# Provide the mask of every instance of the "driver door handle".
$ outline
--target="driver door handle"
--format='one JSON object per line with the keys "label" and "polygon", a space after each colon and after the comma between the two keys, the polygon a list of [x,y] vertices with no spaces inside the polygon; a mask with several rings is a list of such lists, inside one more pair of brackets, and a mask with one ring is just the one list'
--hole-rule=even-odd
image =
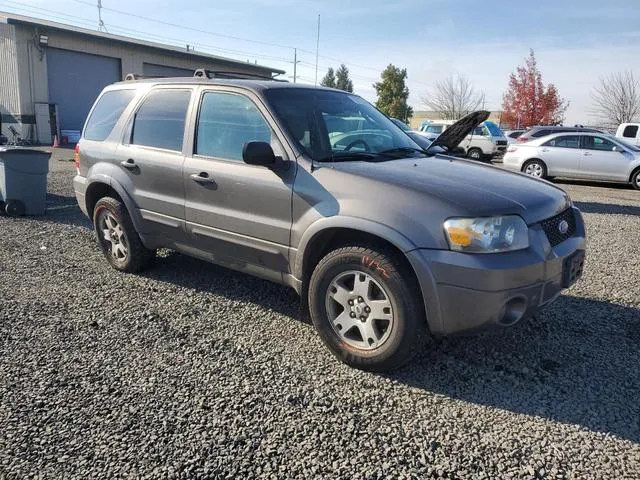
{"label": "driver door handle", "polygon": [[120,165],[125,168],[131,170],[137,169],[138,167],[134,160],[131,158],[130,158],[125,161],[120,162]]}
{"label": "driver door handle", "polygon": [[586,152],[585,151],[584,156],[592,156],[592,153],[588,152]]}
{"label": "driver door handle", "polygon": [[206,172],[199,172],[201,173],[196,173],[190,174],[190,178],[194,181],[198,183],[215,183],[215,180],[209,176],[210,175]]}

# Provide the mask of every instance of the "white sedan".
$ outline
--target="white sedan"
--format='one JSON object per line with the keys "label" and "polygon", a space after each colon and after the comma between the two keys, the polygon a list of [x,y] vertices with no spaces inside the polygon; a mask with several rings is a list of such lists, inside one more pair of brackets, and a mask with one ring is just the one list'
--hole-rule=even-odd
{"label": "white sedan", "polygon": [[565,132],[546,136],[524,143],[509,145],[503,160],[504,167],[539,178],[561,177],[631,183],[635,188],[640,190],[640,148],[627,143],[611,135],[581,132]]}

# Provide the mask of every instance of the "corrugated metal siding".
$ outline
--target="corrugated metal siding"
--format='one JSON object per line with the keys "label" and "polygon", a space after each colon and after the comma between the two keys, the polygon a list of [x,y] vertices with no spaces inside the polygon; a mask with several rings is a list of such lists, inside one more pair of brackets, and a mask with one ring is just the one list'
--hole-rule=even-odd
{"label": "corrugated metal siding", "polygon": [[49,102],[58,105],[60,129],[81,130],[89,110],[100,92],[106,86],[121,79],[121,72],[120,59],[53,48],[48,48],[46,53],[47,61],[47,71],[49,91]]}
{"label": "corrugated metal siding", "polygon": [[[20,104],[16,41],[15,36],[15,28],[10,25],[0,23],[0,112],[4,117],[10,115],[20,115]],[[3,123],[3,131],[5,125],[6,119]]]}

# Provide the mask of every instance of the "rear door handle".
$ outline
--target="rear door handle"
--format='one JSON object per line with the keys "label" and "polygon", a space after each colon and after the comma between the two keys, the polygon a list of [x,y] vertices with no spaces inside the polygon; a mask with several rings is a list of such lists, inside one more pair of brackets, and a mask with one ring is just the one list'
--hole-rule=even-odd
{"label": "rear door handle", "polygon": [[202,172],[198,173],[194,173],[190,175],[190,178],[194,181],[198,183],[215,183],[215,180],[209,176],[210,175],[206,172]]}
{"label": "rear door handle", "polygon": [[593,155],[589,152],[585,152],[584,155],[585,156],[591,156]]}
{"label": "rear door handle", "polygon": [[120,165],[125,168],[131,170],[138,168],[138,167],[134,160],[130,158],[125,161],[120,162]]}

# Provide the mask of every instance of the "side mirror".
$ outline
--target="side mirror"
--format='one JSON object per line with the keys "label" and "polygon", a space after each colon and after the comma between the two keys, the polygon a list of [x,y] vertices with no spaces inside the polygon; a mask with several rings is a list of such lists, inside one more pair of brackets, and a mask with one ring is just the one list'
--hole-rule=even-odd
{"label": "side mirror", "polygon": [[618,146],[613,146],[612,151],[617,152],[624,153],[625,151],[624,149]]}
{"label": "side mirror", "polygon": [[275,165],[276,159],[274,152],[270,144],[262,141],[252,141],[245,143],[243,149],[243,159],[245,163],[252,165],[258,165],[267,167]]}

